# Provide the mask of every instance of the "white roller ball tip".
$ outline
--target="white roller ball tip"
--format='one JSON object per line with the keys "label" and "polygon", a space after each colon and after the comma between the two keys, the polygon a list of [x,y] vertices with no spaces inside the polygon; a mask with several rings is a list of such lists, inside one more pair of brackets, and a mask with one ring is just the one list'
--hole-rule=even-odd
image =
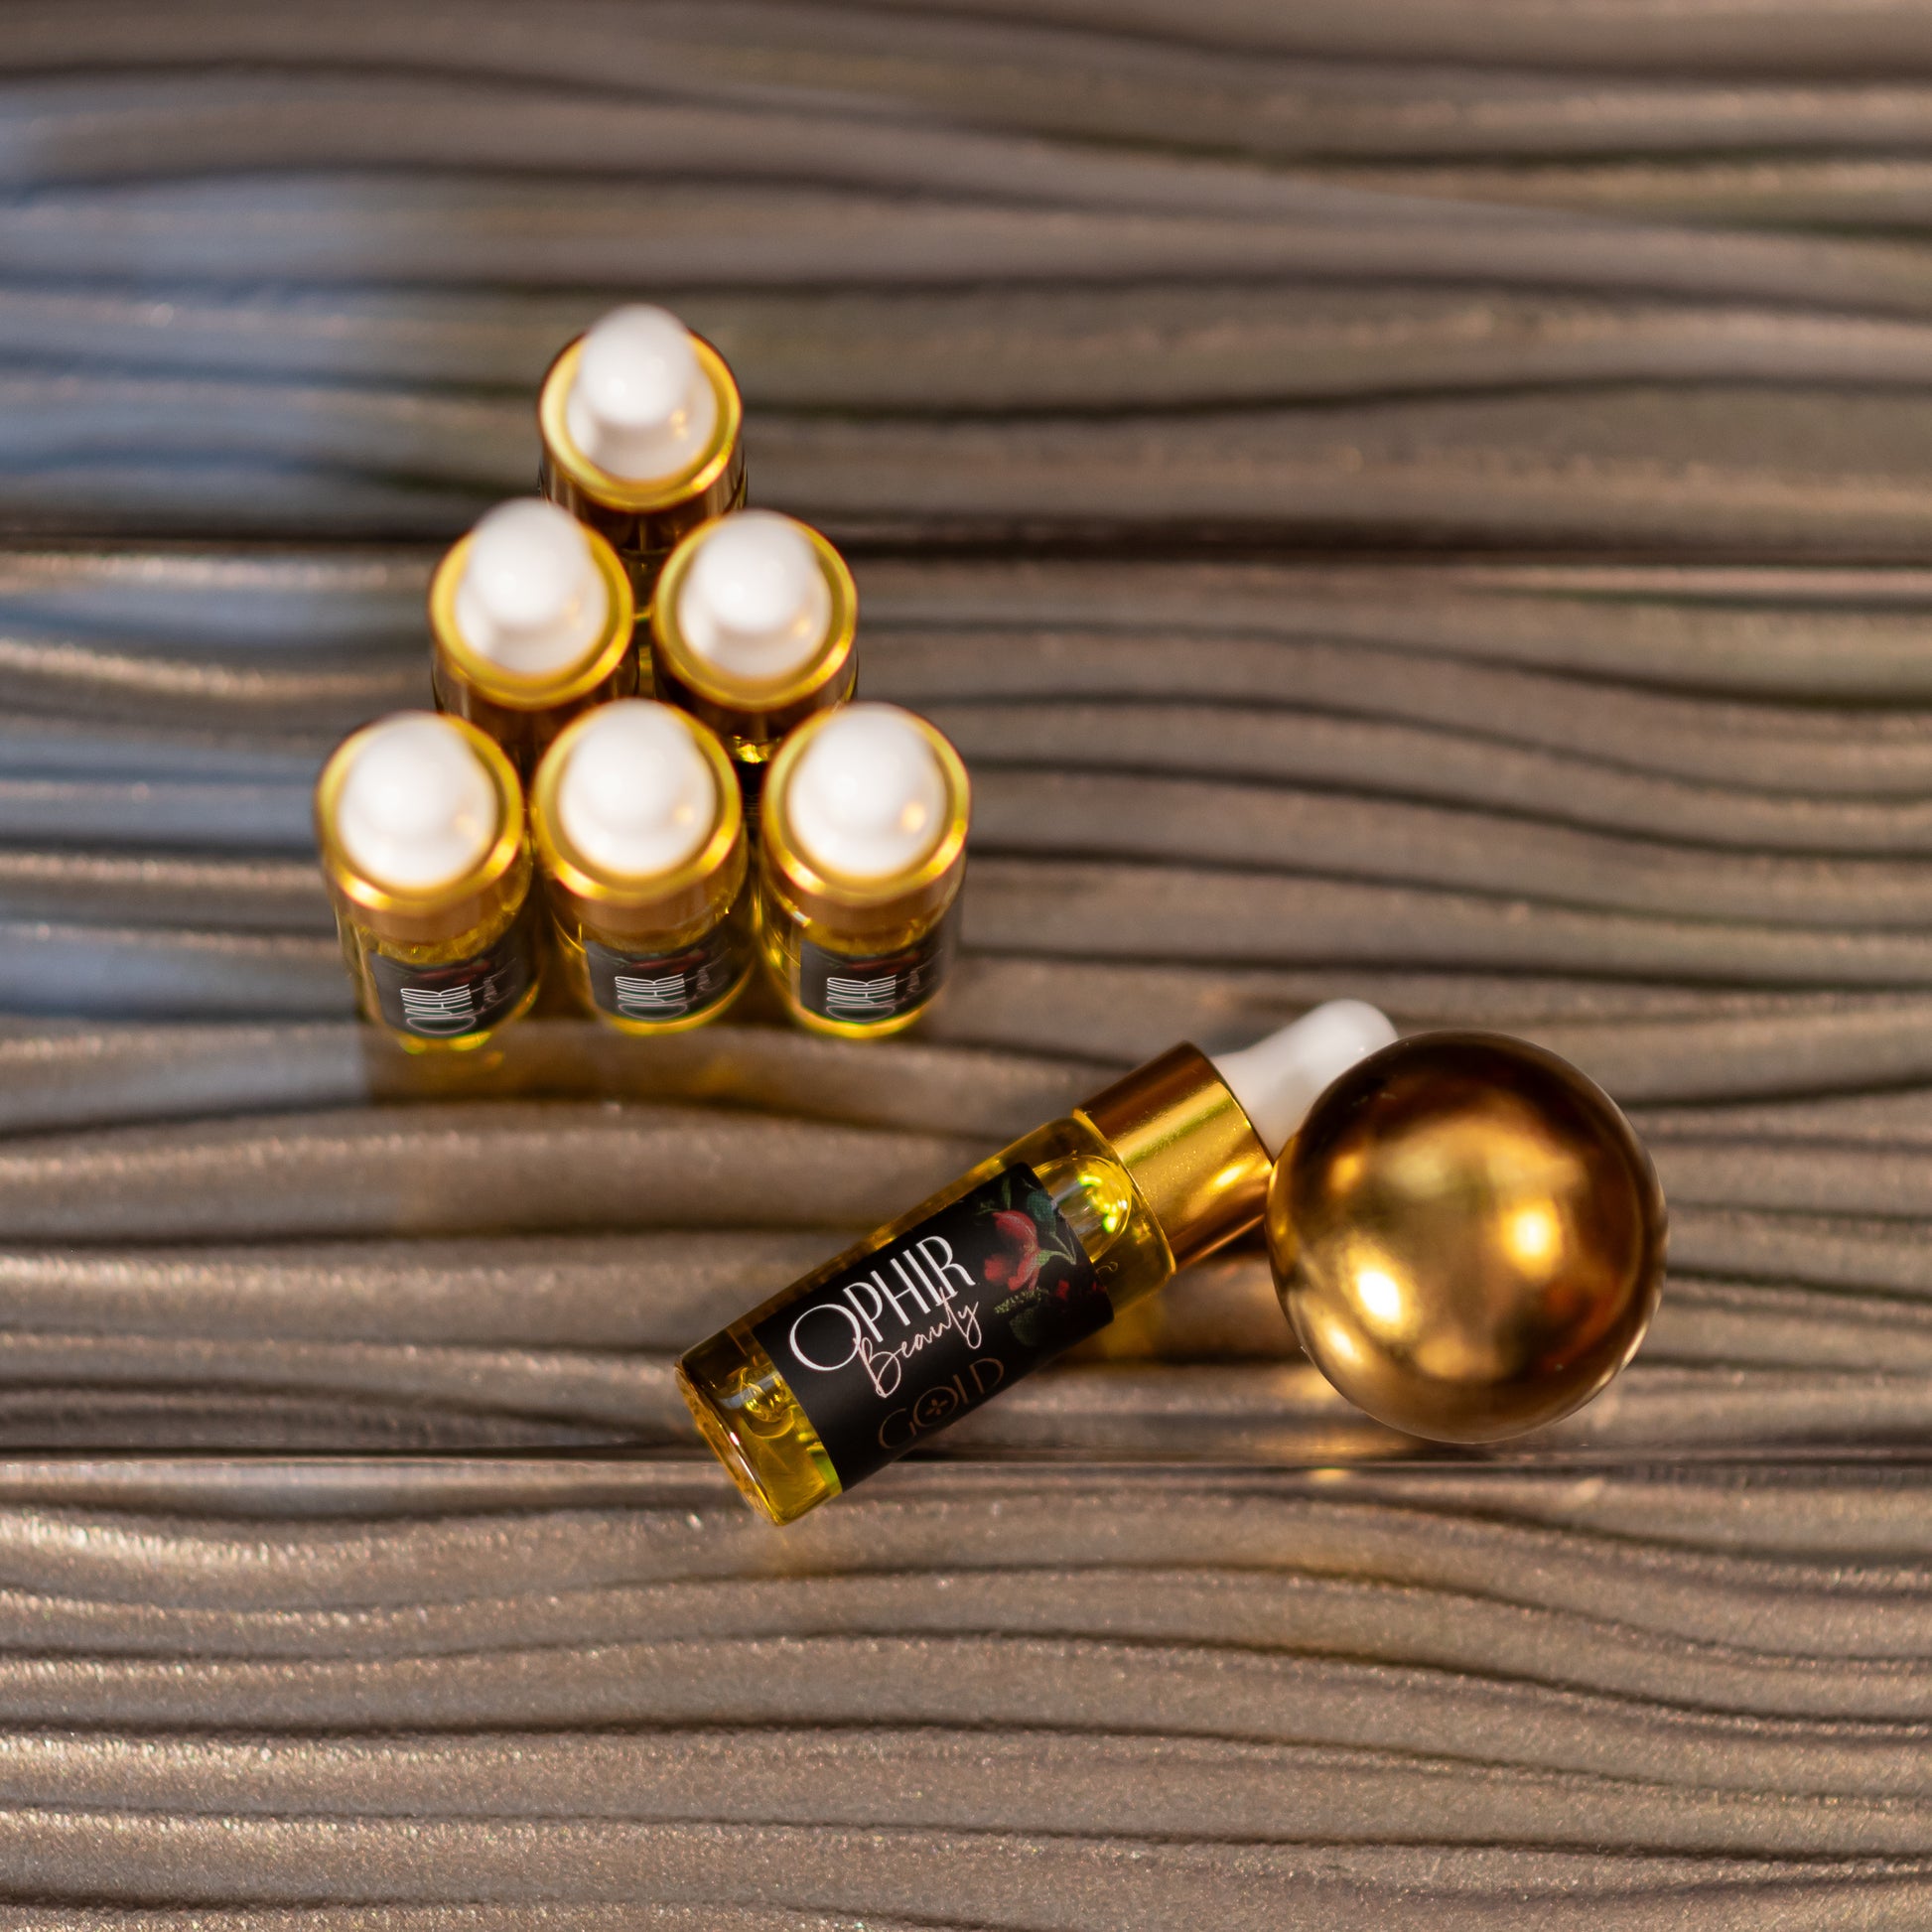
{"label": "white roller ball tip", "polygon": [[680,591],[677,610],[678,629],[694,653],[728,674],[754,681],[776,681],[805,667],[823,643],[832,617],[832,594],[809,537],[794,520],[769,510],[745,510],[721,518],[700,541]]}
{"label": "white roller ball tip", "polygon": [[670,708],[647,700],[624,700],[599,709],[577,740],[558,781],[558,811],[563,833],[584,861],[600,872],[623,878],[647,878],[666,873],[689,861],[713,834],[721,807],[713,771],[687,728]]}
{"label": "white roller ball tip", "polygon": [[815,734],[790,775],[784,808],[791,833],[803,856],[818,870],[856,881],[885,880],[918,865],[937,844],[946,823],[947,791],[944,769],[931,745],[906,712],[885,704],[859,704],[841,709]]}
{"label": "white roller ball tip", "polygon": [[666,310],[634,304],[608,313],[586,334],[565,408],[566,426],[579,449],[595,466],[623,481],[644,483],[671,478],[694,463],[709,444],[717,424],[717,400],[687,329]]}
{"label": "white roller ball tip", "polygon": [[579,662],[602,636],[609,619],[610,595],[585,531],[564,509],[535,498],[499,504],[476,525],[455,600],[455,619],[464,639],[482,658],[523,676],[563,671]]}
{"label": "white roller ball tip", "polygon": [[349,862],[361,876],[390,890],[425,891],[447,885],[473,870],[487,853],[500,832],[499,800],[488,770],[472,745],[455,726],[431,713],[402,716],[372,729],[351,759],[339,796],[337,832]]}
{"label": "white roller ball tip", "polygon": [[1241,1105],[1271,1158],[1279,1156],[1320,1094],[1356,1062],[1396,1040],[1396,1029],[1379,1010],[1361,1001],[1345,999],[1326,1003],[1247,1048],[1211,1056],[1217,1073]]}

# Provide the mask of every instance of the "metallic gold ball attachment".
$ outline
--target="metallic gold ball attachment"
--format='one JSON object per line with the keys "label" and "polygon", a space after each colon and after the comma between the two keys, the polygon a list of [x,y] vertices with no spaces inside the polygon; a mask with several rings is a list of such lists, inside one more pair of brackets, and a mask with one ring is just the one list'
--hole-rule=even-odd
{"label": "metallic gold ball attachment", "polygon": [[1458,1444],[1496,1441],[1559,1419],[1592,1398],[1636,1351],[1658,1302],[1664,1263],[1666,1206],[1648,1155],[1622,1115],[1594,1083],[1552,1053],[1500,1035],[1445,1033],[1402,1039],[1359,1062],[1320,1096],[1276,1169],[1268,1201],[1267,1232],[1277,1291],[1306,1351],[1339,1391],[1371,1416],[1408,1434]]}

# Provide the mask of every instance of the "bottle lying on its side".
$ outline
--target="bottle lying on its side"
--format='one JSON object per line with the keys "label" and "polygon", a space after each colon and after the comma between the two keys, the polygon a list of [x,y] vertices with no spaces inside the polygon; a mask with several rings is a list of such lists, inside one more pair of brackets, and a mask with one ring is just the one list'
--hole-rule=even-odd
{"label": "bottle lying on its side", "polygon": [[1388,1021],[1371,1007],[1344,1000],[1320,1008],[1250,1048],[1212,1058],[1190,1045],[1176,1046],[1056,1121],[1039,1128],[686,1353],[677,1380],[703,1435],[750,1500],[775,1523],[787,1523],[888,1463],[1161,1288],[1177,1272],[1257,1224],[1264,1212],[1273,1161],[1316,1096],[1355,1061],[1395,1038]]}

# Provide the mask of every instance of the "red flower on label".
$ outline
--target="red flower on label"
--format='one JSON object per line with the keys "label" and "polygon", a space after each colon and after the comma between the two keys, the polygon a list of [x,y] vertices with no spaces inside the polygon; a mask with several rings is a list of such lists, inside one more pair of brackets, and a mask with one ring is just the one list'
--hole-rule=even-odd
{"label": "red flower on label", "polygon": [[991,1219],[1007,1245],[987,1257],[983,1265],[988,1286],[1019,1293],[1033,1287],[1038,1274],[1041,1258],[1036,1230],[1031,1215],[1011,1209],[995,1211]]}

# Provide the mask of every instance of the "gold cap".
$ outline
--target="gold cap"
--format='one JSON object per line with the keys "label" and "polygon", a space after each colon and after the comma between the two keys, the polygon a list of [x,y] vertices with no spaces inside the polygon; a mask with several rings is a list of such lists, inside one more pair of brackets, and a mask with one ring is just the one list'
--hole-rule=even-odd
{"label": "gold cap", "polygon": [[488,776],[498,809],[497,836],[466,873],[430,889],[407,891],[383,887],[357,871],[345,852],[339,831],[341,796],[350,767],[366,739],[390,721],[380,719],[347,736],[331,756],[320,774],[315,795],[315,818],[325,881],[340,909],[381,939],[400,945],[434,944],[464,935],[524,895],[530,867],[522,791],[516,772],[498,746],[468,720],[446,716],[444,723],[467,738]]}
{"label": "gold cap", "polygon": [[817,733],[840,713],[820,710],[787,736],[771,763],[763,795],[759,863],[778,896],[803,915],[858,938],[870,934],[888,934],[939,915],[957,895],[964,874],[970,815],[970,782],[958,752],[938,729],[913,712],[904,714],[928,743],[937,759],[945,789],[945,819],[939,838],[922,859],[900,873],[870,879],[849,878],[812,865],[801,853],[787,818],[786,793],[792,771]]}
{"label": "gold cap", "polygon": [[[428,599],[429,623],[436,654],[458,673],[462,682],[496,707],[514,711],[553,710],[589,696],[618,673],[629,654],[635,622],[634,601],[627,573],[608,541],[594,529],[584,528],[593,562],[607,593],[607,618],[598,635],[574,663],[535,675],[521,675],[477,652],[464,634],[456,616],[457,595],[468,568],[476,532],[467,533],[444,555],[433,576]],[[459,705],[446,703],[444,708],[464,717],[471,714]]]}
{"label": "gold cap", "polygon": [[744,881],[748,861],[743,804],[734,768],[717,736],[698,720],[674,713],[705,760],[716,789],[718,812],[710,835],[690,858],[662,874],[643,879],[613,874],[592,864],[570,840],[557,805],[561,780],[577,744],[597,719],[589,712],[564,729],[545,756],[531,787],[530,814],[533,841],[550,890],[589,927],[616,937],[646,936],[707,925],[728,910]]}
{"label": "gold cap", "polygon": [[1203,1052],[1183,1043],[1124,1077],[1075,1110],[1113,1145],[1142,1198],[1167,1237],[1177,1271],[1256,1225],[1265,1210],[1272,1163],[1248,1116]]}
{"label": "gold cap", "polygon": [[1561,1418],[1592,1398],[1636,1351],[1658,1301],[1665,1257],[1666,1205],[1647,1152],[1613,1103],[1580,1071],[1543,1049],[1499,1035],[1443,1033],[1404,1039],[1355,1064],[1317,1100],[1280,1163],[1268,1199],[1268,1237],[1278,1292],[1306,1351],[1341,1393],[1377,1420],[1413,1435],[1463,1444],[1495,1441]]}
{"label": "gold cap", "polygon": [[575,441],[568,428],[567,407],[582,355],[585,337],[580,335],[561,350],[543,379],[537,410],[541,448],[540,481],[543,493],[605,536],[627,562],[663,555],[694,525],[743,501],[745,476],[741,438],[744,410],[738,386],[725,359],[711,344],[693,333],[692,345],[717,401],[714,433],[694,461],[669,477],[640,483],[619,478],[590,461]]}
{"label": "gold cap", "polygon": [[682,630],[678,611],[680,590],[698,553],[715,525],[716,518],[685,536],[664,565],[651,609],[652,668],[659,696],[696,716],[727,739],[772,747],[808,717],[850,698],[856,683],[857,591],[850,569],[831,542],[809,525],[796,525],[809,543],[830,596],[830,618],[820,643],[803,665],[779,678],[759,680],[736,676],[694,650]]}

